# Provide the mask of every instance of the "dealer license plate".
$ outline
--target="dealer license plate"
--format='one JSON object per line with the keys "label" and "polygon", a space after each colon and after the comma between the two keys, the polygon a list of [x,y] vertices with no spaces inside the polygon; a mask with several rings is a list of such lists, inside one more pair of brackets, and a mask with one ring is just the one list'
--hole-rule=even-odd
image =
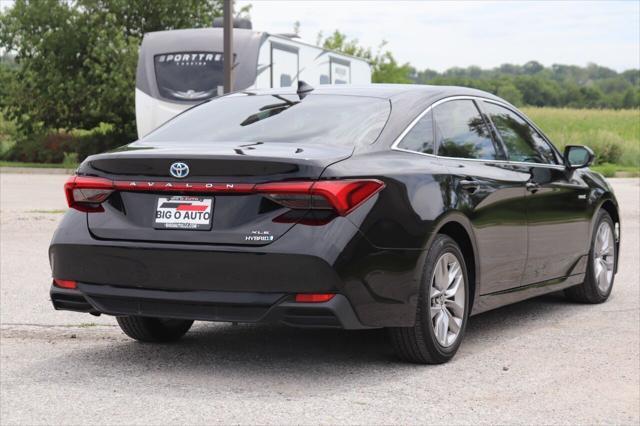
{"label": "dealer license plate", "polygon": [[202,230],[210,230],[212,226],[212,216],[213,198],[208,198],[181,196],[175,196],[171,197],[159,197],[157,200],[157,205],[154,222],[154,228],[159,229]]}

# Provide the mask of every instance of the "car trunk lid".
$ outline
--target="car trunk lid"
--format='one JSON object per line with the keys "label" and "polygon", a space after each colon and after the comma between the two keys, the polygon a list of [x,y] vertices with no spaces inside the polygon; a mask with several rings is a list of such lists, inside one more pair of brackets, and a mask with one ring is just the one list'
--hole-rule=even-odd
{"label": "car trunk lid", "polygon": [[[117,151],[88,158],[78,171],[80,175],[98,176],[113,181],[118,187],[102,205],[100,211],[88,213],[88,227],[93,236],[99,239],[199,244],[250,245],[266,245],[276,240],[297,222],[287,215],[288,209],[259,193],[249,190],[259,184],[276,182],[317,180],[328,165],[348,158],[353,152],[353,147],[308,145],[292,143],[218,143],[209,144],[158,146],[146,143],[135,143]],[[195,229],[163,229],[158,223],[157,216],[171,207],[185,210],[210,210],[209,226],[200,226]],[[189,171],[185,178],[175,178],[169,172],[174,162],[186,164]]]}

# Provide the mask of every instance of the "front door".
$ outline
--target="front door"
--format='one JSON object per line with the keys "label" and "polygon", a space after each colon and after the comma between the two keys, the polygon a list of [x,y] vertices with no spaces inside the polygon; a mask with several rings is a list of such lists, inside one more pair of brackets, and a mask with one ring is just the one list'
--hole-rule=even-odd
{"label": "front door", "polygon": [[588,251],[590,214],[588,207],[589,188],[580,177],[580,172],[570,172],[565,169],[558,154],[537,130],[513,110],[486,100],[481,106],[496,130],[505,148],[512,170],[526,179],[526,206],[528,242],[527,249],[528,253],[526,266],[522,278],[522,286],[564,277],[570,274],[584,272],[585,255]]}
{"label": "front door", "polygon": [[588,204],[589,188],[580,177],[578,172],[568,172],[562,166],[552,167],[534,166],[530,168],[530,181],[526,200],[528,224],[529,250],[527,265],[523,278],[523,284],[530,284],[564,277],[578,273],[583,273],[586,266],[590,234],[590,210]]}

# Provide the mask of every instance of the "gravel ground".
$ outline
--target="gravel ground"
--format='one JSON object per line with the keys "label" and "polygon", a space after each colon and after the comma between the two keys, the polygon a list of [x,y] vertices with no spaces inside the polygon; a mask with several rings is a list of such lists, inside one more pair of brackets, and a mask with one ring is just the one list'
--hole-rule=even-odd
{"label": "gravel ground", "polygon": [[113,318],[54,311],[48,299],[50,276],[46,253],[49,240],[66,206],[61,189],[65,176],[40,174],[1,174],[0,289],[0,424],[69,424],[304,423],[388,424],[392,423],[485,424],[640,424],[640,256],[640,181],[636,179],[612,180],[622,206],[623,238],[620,269],[610,301],[602,305],[590,306],[568,303],[561,295],[546,296],[472,317],[463,345],[453,361],[440,367],[405,365],[394,360],[383,331],[311,331],[272,326],[198,324],[179,344],[149,345],[130,341],[119,331]]}

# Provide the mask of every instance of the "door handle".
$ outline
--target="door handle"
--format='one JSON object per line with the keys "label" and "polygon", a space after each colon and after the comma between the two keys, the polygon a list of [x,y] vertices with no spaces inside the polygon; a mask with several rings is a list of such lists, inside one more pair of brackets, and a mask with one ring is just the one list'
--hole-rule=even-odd
{"label": "door handle", "polygon": [[540,188],[540,186],[538,183],[532,182],[527,182],[525,186],[527,191],[533,193],[537,192]]}
{"label": "door handle", "polygon": [[475,192],[480,188],[481,182],[477,180],[469,179],[464,179],[459,182],[460,186],[465,190],[471,193]]}

